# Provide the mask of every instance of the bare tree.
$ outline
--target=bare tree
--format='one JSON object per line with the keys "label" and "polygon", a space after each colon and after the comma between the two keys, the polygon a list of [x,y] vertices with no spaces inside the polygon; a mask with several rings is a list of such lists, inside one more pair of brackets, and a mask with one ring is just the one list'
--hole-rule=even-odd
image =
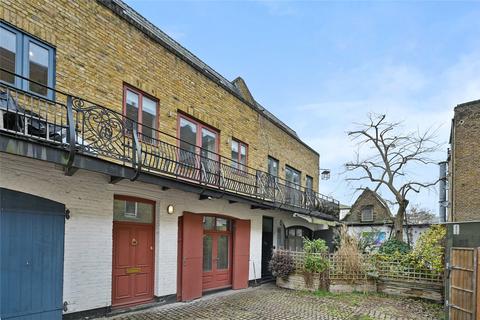
{"label": "bare tree", "polygon": [[[403,224],[405,217],[405,213],[409,203],[408,198],[409,193],[414,192],[419,193],[422,188],[428,188],[433,186],[439,181],[421,182],[411,175],[411,163],[426,165],[436,163],[432,158],[433,154],[439,150],[440,145],[435,142],[436,132],[430,129],[422,133],[416,132],[402,133],[402,126],[400,122],[388,122],[385,115],[369,115],[369,123],[360,124],[357,130],[347,132],[353,141],[357,143],[358,149],[356,160],[346,164],[347,172],[351,172],[346,180],[350,182],[355,182],[362,185],[356,190],[364,190],[368,185],[376,191],[381,190],[391,194],[393,199],[388,202],[398,207],[394,222],[395,238],[403,241]],[[361,159],[360,150],[365,156]],[[357,175],[352,174],[358,171]]]}

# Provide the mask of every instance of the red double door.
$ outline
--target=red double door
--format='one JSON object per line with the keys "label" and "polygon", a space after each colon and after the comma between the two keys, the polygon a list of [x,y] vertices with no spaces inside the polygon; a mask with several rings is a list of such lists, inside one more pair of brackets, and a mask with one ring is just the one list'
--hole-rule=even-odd
{"label": "red double door", "polygon": [[121,306],[137,304],[147,302],[153,300],[154,270],[154,228],[153,224],[146,224],[114,221],[113,226],[113,263],[112,306],[116,307]]}
{"label": "red double door", "polygon": [[178,264],[177,299],[181,301],[189,301],[201,297],[204,291],[228,287],[236,289],[248,288],[250,233],[250,220],[230,219],[230,229],[223,231],[205,229],[205,215],[186,213],[179,220],[178,255]]}
{"label": "red double door", "polygon": [[231,259],[232,253],[232,244],[230,232],[204,232],[203,238],[202,285],[203,291],[228,287],[232,285],[232,263]]}

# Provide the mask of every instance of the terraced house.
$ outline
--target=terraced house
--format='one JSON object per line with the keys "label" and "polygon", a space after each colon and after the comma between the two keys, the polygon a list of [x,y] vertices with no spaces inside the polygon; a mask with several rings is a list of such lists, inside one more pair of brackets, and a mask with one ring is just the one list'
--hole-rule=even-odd
{"label": "terraced house", "polygon": [[121,1],[3,0],[0,5],[0,238],[1,319],[59,319],[106,313],[112,309],[157,301],[192,300],[211,290],[248,287],[250,281],[268,277],[268,262],[274,247],[301,247],[302,236],[322,237],[338,219],[338,202],[319,193],[319,154],[301,140],[294,131],[255,101],[243,79],[227,80]]}

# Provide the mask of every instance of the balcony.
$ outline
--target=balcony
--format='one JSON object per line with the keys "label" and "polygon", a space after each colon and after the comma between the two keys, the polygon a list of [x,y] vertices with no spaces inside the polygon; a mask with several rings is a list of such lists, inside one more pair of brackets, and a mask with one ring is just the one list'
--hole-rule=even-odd
{"label": "balcony", "polygon": [[[151,175],[214,191],[218,194],[226,194],[253,200],[261,209],[276,208],[315,215],[324,215],[338,220],[339,202],[332,198],[270,175],[263,171],[241,165],[232,166],[232,160],[193,145],[187,150],[180,148],[180,140],[172,135],[153,129],[153,137],[144,135],[136,130],[139,124],[117,112],[80,98],[55,90],[55,101],[49,100],[0,82],[0,135],[18,140],[46,146],[63,151],[67,155],[63,165],[71,172],[75,171],[75,157],[81,156],[87,159],[97,159],[109,164],[130,168],[133,173],[128,179],[135,180],[141,175]],[[30,80],[17,76],[25,81]],[[182,141],[183,146],[188,142]]]}

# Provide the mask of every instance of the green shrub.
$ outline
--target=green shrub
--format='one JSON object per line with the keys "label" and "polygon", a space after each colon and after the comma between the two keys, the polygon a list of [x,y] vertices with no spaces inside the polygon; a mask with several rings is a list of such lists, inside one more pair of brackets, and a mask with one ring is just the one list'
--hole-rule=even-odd
{"label": "green shrub", "polygon": [[324,272],[328,267],[328,258],[326,255],[328,252],[328,247],[324,240],[320,239],[310,240],[304,237],[304,243],[303,248],[305,253],[304,258],[304,267],[307,272],[313,273],[317,273]]}
{"label": "green shrub", "polygon": [[293,273],[295,269],[295,265],[293,259],[289,253],[281,253],[275,252],[272,257],[269,263],[269,269],[272,273],[273,276],[283,278],[281,279],[286,279],[289,275]]}
{"label": "green shrub", "polygon": [[446,230],[445,226],[439,225],[433,225],[419,237],[414,249],[410,254],[410,259],[417,268],[430,270],[438,272],[443,272],[444,268],[444,256],[445,244]]}
{"label": "green shrub", "polygon": [[406,243],[405,242],[394,239],[390,239],[383,243],[379,249],[379,253],[382,255],[403,255],[409,253],[411,250],[410,246]]}
{"label": "green shrub", "polygon": [[392,268],[391,272],[396,272],[400,273],[404,270],[414,270],[427,275],[431,272],[431,276],[436,276],[444,270],[444,256],[446,229],[443,225],[433,225],[419,237],[413,251],[405,243],[394,240],[389,240],[381,246],[379,252],[376,256],[377,260],[382,261],[389,261],[397,263]]}

